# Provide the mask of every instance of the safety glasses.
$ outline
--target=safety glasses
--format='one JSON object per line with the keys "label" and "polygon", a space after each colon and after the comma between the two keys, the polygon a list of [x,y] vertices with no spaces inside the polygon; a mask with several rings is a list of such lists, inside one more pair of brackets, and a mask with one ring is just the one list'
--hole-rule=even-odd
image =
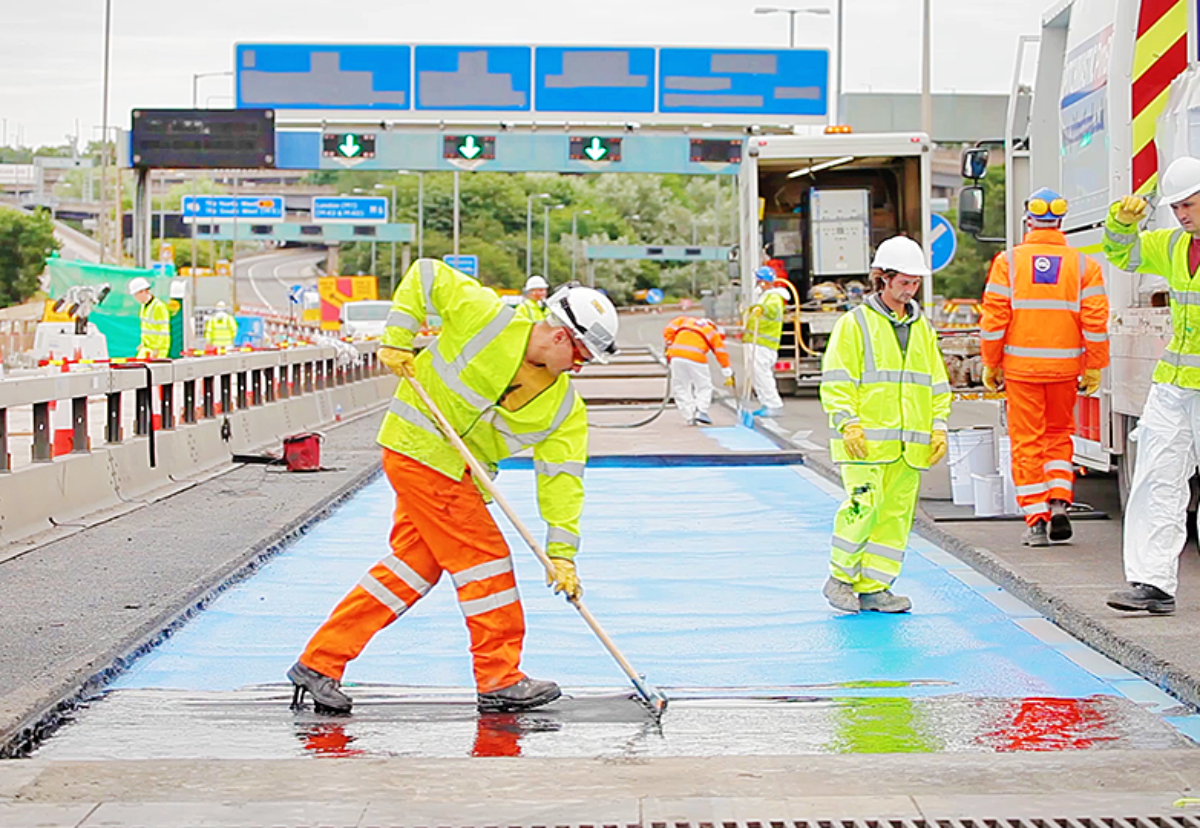
{"label": "safety glasses", "polygon": [[1067,214],[1068,204],[1066,200],[1060,197],[1048,201],[1041,198],[1032,198],[1026,204],[1026,210],[1029,215],[1038,218],[1049,216],[1056,218],[1062,218]]}
{"label": "safety glasses", "polygon": [[567,332],[574,351],[574,364],[579,365],[586,365],[593,361],[593,356],[589,350],[568,330],[564,328]]}

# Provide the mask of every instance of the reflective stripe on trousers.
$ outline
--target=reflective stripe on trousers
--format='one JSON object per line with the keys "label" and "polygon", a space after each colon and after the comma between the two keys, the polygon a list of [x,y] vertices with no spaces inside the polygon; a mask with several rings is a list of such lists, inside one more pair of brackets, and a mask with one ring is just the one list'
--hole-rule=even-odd
{"label": "reflective stripe on trousers", "polygon": [[891,587],[901,570],[919,491],[920,473],[902,460],[887,464],[875,465],[841,464],[840,469],[847,498],[837,512],[831,547],[831,576],[851,585],[860,593],[877,592]]}
{"label": "reflective stripe on trousers", "polygon": [[1074,379],[1051,383],[1034,383],[1006,379],[1008,428],[1012,446],[1012,474],[1017,493],[1017,501],[1026,517],[1027,525],[1049,517],[1048,501],[1052,499],[1072,502],[1073,458],[1074,407],[1078,393],[1077,383]]}
{"label": "reflective stripe on trousers", "polygon": [[376,633],[393,622],[432,588],[445,570],[451,574],[470,635],[475,677],[479,693],[510,686],[524,677],[519,668],[525,625],[508,547],[468,474],[456,481],[404,455],[384,449],[384,469],[398,497],[390,540],[393,553],[375,566],[339,604],[310,641],[300,660],[315,671],[341,680],[347,663],[358,655]]}

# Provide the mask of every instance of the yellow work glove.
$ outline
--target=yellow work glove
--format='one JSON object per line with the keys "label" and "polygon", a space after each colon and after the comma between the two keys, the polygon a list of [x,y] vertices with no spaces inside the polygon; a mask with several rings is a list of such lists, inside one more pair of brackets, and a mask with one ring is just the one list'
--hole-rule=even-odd
{"label": "yellow work glove", "polygon": [[982,380],[984,387],[991,391],[998,392],[1004,387],[1004,374],[1002,366],[991,367],[985,366],[983,369]]}
{"label": "yellow work glove", "polygon": [[1093,396],[1099,389],[1101,382],[1102,373],[1101,369],[1085,369],[1079,387],[1079,392],[1085,396]]}
{"label": "yellow work glove", "polygon": [[750,308],[749,313],[750,318],[759,318],[763,316],[764,311],[762,306],[757,305]]}
{"label": "yellow work glove", "polygon": [[845,426],[842,432],[843,444],[848,454],[855,459],[862,460],[866,458],[868,453],[867,442],[863,428],[856,423]]}
{"label": "yellow work glove", "polygon": [[1136,224],[1144,218],[1147,206],[1147,201],[1137,196],[1130,195],[1125,197],[1120,201],[1115,218],[1120,223],[1128,225]]}
{"label": "yellow work glove", "polygon": [[730,388],[735,388],[735,379],[733,375],[727,376],[724,381],[724,386]]}
{"label": "yellow work glove", "polygon": [[931,453],[929,462],[931,466],[935,465],[944,458],[947,452],[947,433],[943,430],[939,429],[933,431],[931,435]]}
{"label": "yellow work glove", "polygon": [[574,599],[581,597],[583,592],[573,560],[561,558],[550,558],[554,573],[547,573],[547,586],[553,586],[555,593],[563,593],[567,598]]}
{"label": "yellow work glove", "polygon": [[379,349],[378,354],[380,361],[396,375],[402,377],[415,374],[415,356],[412,350],[384,346]]}

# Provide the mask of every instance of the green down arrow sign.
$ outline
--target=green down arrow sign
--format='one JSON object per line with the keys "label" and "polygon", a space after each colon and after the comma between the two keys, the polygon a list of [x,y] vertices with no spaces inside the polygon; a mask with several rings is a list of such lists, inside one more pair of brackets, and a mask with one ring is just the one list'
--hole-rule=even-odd
{"label": "green down arrow sign", "polygon": [[478,156],[483,150],[476,140],[474,136],[467,135],[458,148],[458,151],[465,159],[472,160]]}
{"label": "green down arrow sign", "polygon": [[589,146],[584,149],[584,153],[593,161],[599,161],[610,152],[599,137],[593,137]]}
{"label": "green down arrow sign", "polygon": [[344,138],[343,143],[338,145],[338,150],[343,157],[352,158],[361,153],[362,147],[354,134],[347,134]]}

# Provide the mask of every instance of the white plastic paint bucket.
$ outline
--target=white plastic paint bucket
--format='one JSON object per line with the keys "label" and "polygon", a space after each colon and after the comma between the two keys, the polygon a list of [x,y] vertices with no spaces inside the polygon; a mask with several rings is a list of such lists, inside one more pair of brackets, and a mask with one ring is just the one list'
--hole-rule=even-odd
{"label": "white plastic paint bucket", "polygon": [[1003,498],[1004,510],[1003,515],[1016,515],[1020,513],[1016,497],[1016,487],[1013,479],[1011,451],[1011,438],[1005,435],[998,438],[999,471],[1003,479]]}
{"label": "white plastic paint bucket", "polygon": [[994,434],[991,428],[967,428],[948,432],[948,461],[951,480],[952,500],[955,505],[974,505],[974,495],[972,475],[988,476],[996,473]]}
{"label": "white plastic paint bucket", "polygon": [[985,517],[998,516],[1004,514],[1003,491],[1003,480],[1000,474],[978,475],[973,473],[972,478],[974,501],[974,512],[976,516]]}

